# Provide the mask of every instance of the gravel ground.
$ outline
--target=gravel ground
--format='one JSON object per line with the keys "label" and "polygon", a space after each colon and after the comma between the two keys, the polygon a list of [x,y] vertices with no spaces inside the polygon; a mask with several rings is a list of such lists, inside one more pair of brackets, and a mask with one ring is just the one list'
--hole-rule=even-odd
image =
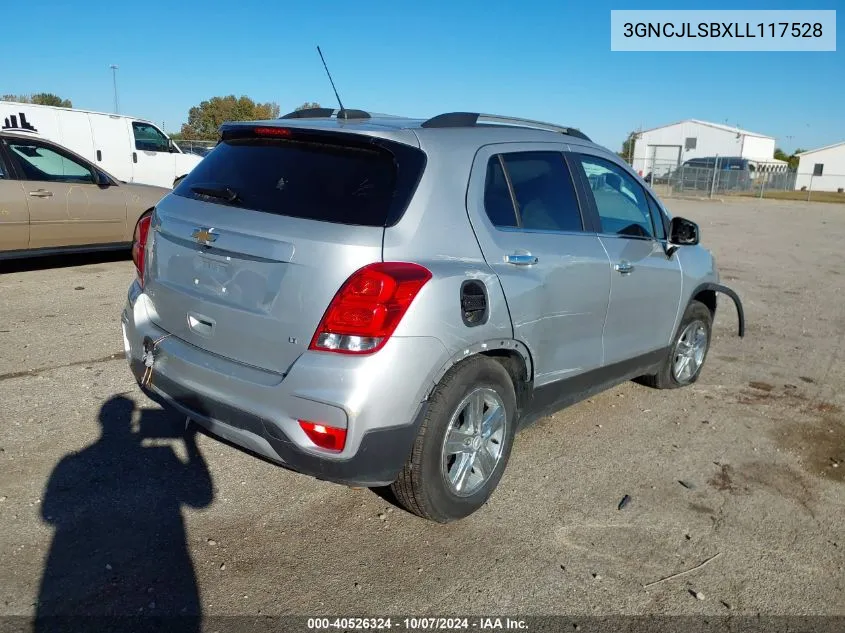
{"label": "gravel ground", "polygon": [[[520,434],[501,486],[483,510],[459,523],[441,527],[410,516],[378,494],[322,482],[275,467],[203,435],[188,441],[180,434],[184,421],[163,411],[138,391],[123,361],[118,318],[133,271],[126,258],[101,256],[4,265],[0,284],[0,616],[51,613],[60,594],[88,613],[237,615],[398,614],[738,615],[845,615],[845,362],[844,206],[749,200],[721,204],[676,200],[670,208],[701,223],[704,244],[714,251],[725,281],[743,297],[749,327],[745,340],[735,337],[736,317],[731,303],[722,301],[706,369],[695,387],[664,393],[629,383],[545,419]],[[705,567],[645,589],[643,585],[693,567],[716,555]]]}

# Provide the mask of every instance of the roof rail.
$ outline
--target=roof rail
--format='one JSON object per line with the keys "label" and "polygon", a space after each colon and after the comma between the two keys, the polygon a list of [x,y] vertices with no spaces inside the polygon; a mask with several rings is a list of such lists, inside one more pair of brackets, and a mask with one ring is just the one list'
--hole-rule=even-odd
{"label": "roof rail", "polygon": [[291,112],[279,117],[282,119],[307,118],[331,118],[336,112],[336,118],[345,120],[354,119],[368,119],[372,116],[363,110],[347,109],[336,110],[332,108],[308,108]]}
{"label": "roof rail", "polygon": [[420,127],[427,128],[472,127],[487,123],[522,126],[556,132],[591,141],[586,135],[575,128],[561,126],[544,122],[521,118],[489,114],[465,112],[451,112],[438,115],[423,122]]}

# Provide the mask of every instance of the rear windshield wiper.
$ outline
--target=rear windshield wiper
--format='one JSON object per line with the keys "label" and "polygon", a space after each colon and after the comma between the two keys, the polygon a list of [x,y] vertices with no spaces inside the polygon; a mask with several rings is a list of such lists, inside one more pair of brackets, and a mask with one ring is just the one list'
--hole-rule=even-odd
{"label": "rear windshield wiper", "polygon": [[240,201],[240,197],[237,192],[227,186],[194,185],[189,188],[195,193],[206,196],[219,199],[231,203]]}

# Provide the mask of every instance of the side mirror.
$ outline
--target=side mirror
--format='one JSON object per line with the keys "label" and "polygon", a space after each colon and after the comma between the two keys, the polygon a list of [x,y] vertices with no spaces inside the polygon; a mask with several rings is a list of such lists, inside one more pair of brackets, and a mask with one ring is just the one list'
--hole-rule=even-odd
{"label": "side mirror", "polygon": [[691,246],[699,244],[700,238],[700,232],[699,227],[696,223],[681,217],[673,217],[670,222],[669,231],[669,242],[674,245],[679,246]]}
{"label": "side mirror", "polygon": [[94,174],[95,184],[101,187],[107,187],[112,184],[111,180],[104,174],[98,170],[94,170]]}
{"label": "side mirror", "polygon": [[180,151],[173,140],[172,139],[168,139],[168,151],[171,153],[180,153]]}

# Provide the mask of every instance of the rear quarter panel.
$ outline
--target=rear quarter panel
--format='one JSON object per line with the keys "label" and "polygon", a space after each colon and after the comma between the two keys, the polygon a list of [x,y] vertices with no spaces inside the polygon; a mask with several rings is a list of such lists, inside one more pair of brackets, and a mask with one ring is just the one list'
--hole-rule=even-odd
{"label": "rear quarter panel", "polygon": [[[434,276],[423,288],[397,329],[395,336],[427,336],[440,339],[446,351],[437,374],[462,358],[477,352],[496,348],[513,349],[513,332],[505,298],[497,276],[485,261],[468,218],[467,203],[467,186],[477,146],[461,142],[450,142],[450,133],[438,134],[433,131],[421,138],[421,148],[428,154],[428,162],[413,199],[402,218],[396,225],[385,230],[383,254],[385,261],[412,261],[427,267]],[[460,294],[463,281],[475,279],[484,284],[487,293],[488,313],[486,322],[472,327],[465,325],[461,317]]]}

